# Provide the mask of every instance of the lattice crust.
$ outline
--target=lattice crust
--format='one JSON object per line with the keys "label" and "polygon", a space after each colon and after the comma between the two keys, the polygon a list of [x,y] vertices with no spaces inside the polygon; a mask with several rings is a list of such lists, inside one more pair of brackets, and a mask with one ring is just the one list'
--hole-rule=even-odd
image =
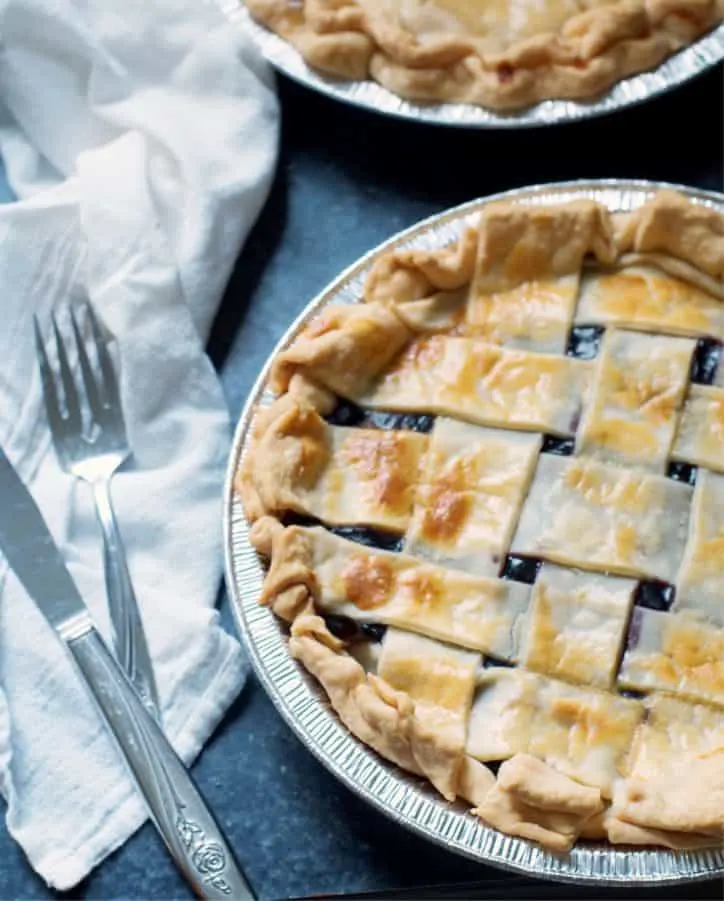
{"label": "lattice crust", "polygon": [[510,581],[469,575],[424,562],[412,556],[375,550],[330,534],[323,529],[295,527],[286,529],[284,540],[295,547],[294,557],[287,551],[272,569],[265,589],[271,597],[277,596],[280,586],[302,585],[309,591],[318,610],[343,615],[359,621],[381,623],[407,629],[511,661],[516,659],[520,632],[530,596],[530,586]]}
{"label": "lattice crust", "polygon": [[625,843],[631,830],[621,829],[621,825],[635,827],[633,834],[640,843],[681,847],[681,835],[688,836],[688,847],[711,846],[711,839],[721,840],[721,812],[724,806],[724,770],[721,765],[724,754],[724,716],[721,711],[703,705],[691,704],[663,695],[654,695],[647,704],[648,712],[647,720],[638,731],[631,759],[629,778],[617,787],[611,817],[619,822],[618,828]]}
{"label": "lattice crust", "polygon": [[483,678],[472,709],[468,731],[467,753],[483,761],[507,759],[521,753],[530,753],[579,782],[598,788],[604,797],[611,797],[614,779],[621,773],[636,729],[645,712],[641,702],[588,688],[583,688],[520,669],[488,671]]}
{"label": "lattice crust", "polygon": [[353,399],[367,408],[431,413],[460,418],[477,424],[550,433],[562,436],[574,434],[592,372],[591,363],[562,356],[547,355],[511,349],[466,338],[435,336],[412,342],[366,391],[356,394]]}
{"label": "lattice crust", "polygon": [[723,8],[711,0],[659,0],[650,3],[592,0],[580,4],[564,0],[547,0],[543,4],[521,0],[485,7],[463,0],[307,0],[297,7],[281,0],[246,0],[253,15],[295,46],[312,66],[337,77],[359,80],[371,77],[404,98],[462,102],[500,109],[520,108],[547,98],[589,98],[626,76],[653,67],[720,21]]}
{"label": "lattice crust", "polygon": [[575,318],[575,324],[613,326],[647,332],[697,337],[713,336],[724,340],[724,306],[708,284],[706,291],[691,282],[676,278],[653,266],[632,265],[614,269],[592,269],[584,272]]}
{"label": "lattice crust", "polygon": [[497,575],[507,551],[534,468],[542,442],[540,435],[483,428],[439,417],[435,424],[417,489],[413,514],[406,538],[407,552],[440,562],[450,567],[484,575]]}
{"label": "lattice crust", "polygon": [[564,565],[668,582],[674,582],[684,553],[692,491],[691,487],[664,477],[582,458],[541,455],[511,548],[513,554],[538,557]]}
{"label": "lattice crust", "polygon": [[724,598],[721,591],[724,580],[724,476],[711,473],[701,470],[698,475],[690,524],[690,531],[684,561],[679,574],[674,611],[691,613],[724,628]]}
{"label": "lattice crust", "polygon": [[529,669],[572,682],[606,689],[612,686],[617,668],[637,584],[634,580],[571,570],[547,564],[542,567],[535,583],[520,656],[521,664]]}
{"label": "lattice crust", "polygon": [[697,701],[709,702],[724,706],[724,630],[684,614],[647,609],[637,609],[633,615],[630,634],[630,645],[624,656],[619,677],[619,686],[644,691],[655,689],[677,693]]}
{"label": "lattice crust", "polygon": [[600,354],[591,398],[577,435],[577,454],[613,463],[625,464],[661,473],[665,472],[688,382],[695,343],[689,339],[645,335],[612,329],[606,332]]}
{"label": "lattice crust", "polygon": [[465,744],[468,720],[474,694],[477,672],[481,662],[480,655],[454,648],[408,632],[389,628],[384,639],[377,674],[395,690],[405,693],[415,703],[415,714],[427,727],[433,737],[442,731],[450,744],[459,747],[461,754]]}
{"label": "lattice crust", "polygon": [[578,272],[555,279],[529,281],[505,291],[501,290],[494,292],[476,291],[474,285],[465,308],[465,314],[459,329],[465,334],[513,347],[547,353],[564,353],[580,283]]}
{"label": "lattice crust", "polygon": [[244,473],[243,490],[254,506],[270,513],[294,512],[318,517],[330,524],[366,525],[403,533],[411,518],[420,465],[429,445],[427,436],[411,432],[348,428],[326,424],[312,404],[303,398],[284,395],[267,410],[257,440],[258,454],[264,458],[266,466]]}
{"label": "lattice crust", "polygon": [[[719,413],[724,391],[724,361],[716,365],[724,318],[724,217],[665,191],[635,213],[614,216],[591,202],[552,207],[492,204],[458,242],[440,250],[399,250],[381,257],[369,272],[363,304],[326,309],[275,362],[271,383],[280,398],[257,414],[252,441],[236,479],[256,548],[271,560],[261,599],[291,625],[290,651],[320,682],[349,730],[394,763],[427,777],[446,798],[463,797],[487,824],[564,852],[580,837],[691,849],[719,843],[724,828],[724,661],[724,442]],[[311,517],[322,525],[293,524],[294,516]],[[486,764],[504,761],[496,778]]]}
{"label": "lattice crust", "polygon": [[719,471],[724,471],[724,388],[693,384],[689,388],[672,454],[674,460],[682,461]]}

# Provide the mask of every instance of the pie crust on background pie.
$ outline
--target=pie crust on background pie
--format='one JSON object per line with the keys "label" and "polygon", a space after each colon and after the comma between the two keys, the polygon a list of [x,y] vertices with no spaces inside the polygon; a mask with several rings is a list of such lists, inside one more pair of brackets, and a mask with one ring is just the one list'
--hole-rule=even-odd
{"label": "pie crust on background pie", "polygon": [[427,778],[446,799],[463,798],[486,824],[564,853],[580,838],[685,849],[719,846],[724,838],[724,354],[724,215],[664,190],[637,211],[618,215],[589,200],[546,206],[497,202],[454,245],[435,250],[396,250],[376,260],[359,304],[327,307],[276,359],[270,381],[278,399],[256,412],[252,441],[235,478],[256,549],[270,561],[261,600],[290,625],[289,652],[320,682],[345,727],[388,760]]}
{"label": "pie crust on background pie", "polygon": [[244,0],[252,15],[295,46],[311,66],[335,77],[356,80],[373,79],[403,98],[421,101],[462,102],[504,111],[521,108],[546,99],[588,99],[604,91],[622,78],[652,68],[705,33],[724,19],[723,0],[489,0],[483,4],[480,0]]}

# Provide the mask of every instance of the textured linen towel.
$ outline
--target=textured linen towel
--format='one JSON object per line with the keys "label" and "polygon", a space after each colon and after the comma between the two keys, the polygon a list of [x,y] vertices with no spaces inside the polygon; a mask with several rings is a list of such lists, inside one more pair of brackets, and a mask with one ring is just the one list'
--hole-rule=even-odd
{"label": "textured linen towel", "polygon": [[[203,348],[233,262],[267,195],[275,162],[279,116],[271,76],[255,49],[215,2],[189,0],[0,0],[0,151],[17,201],[0,207],[0,441],[32,491],[105,638],[109,637],[100,537],[89,487],[60,471],[50,442],[32,339],[32,314],[36,312],[47,335],[51,309],[67,327],[67,304],[89,298],[102,321],[117,338],[123,401],[134,460],[113,479],[113,496],[155,668],[166,732],[184,761],[192,761],[243,684],[244,664],[239,644],[220,629],[214,603],[221,573],[221,492],[229,438],[229,421],[219,383]],[[0,557],[0,787],[7,800],[7,826],[41,876],[58,889],[71,888],[144,822],[145,811],[65,651]]]}

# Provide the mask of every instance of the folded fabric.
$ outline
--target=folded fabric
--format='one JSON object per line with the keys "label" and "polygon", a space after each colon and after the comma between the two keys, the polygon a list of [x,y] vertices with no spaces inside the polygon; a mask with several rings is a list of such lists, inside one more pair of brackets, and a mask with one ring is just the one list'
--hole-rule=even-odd
{"label": "folded fabric", "polygon": [[[246,36],[211,2],[172,0],[151,4],[113,0],[8,0],[0,3],[0,154],[17,201],[0,206],[0,270],[2,287],[0,345],[0,442],[35,496],[104,637],[110,637],[100,538],[89,487],[61,471],[50,443],[32,337],[32,314],[48,332],[51,309],[67,328],[67,306],[89,298],[102,322],[115,335],[123,402],[133,459],[113,480],[113,496],[154,664],[166,733],[186,763],[194,758],[243,684],[245,665],[239,643],[221,629],[214,606],[220,578],[222,484],[229,442],[229,422],[219,382],[203,347],[233,262],[266,197],[275,162],[279,118],[271,75]],[[0,787],[7,800],[7,826],[41,876],[60,890],[71,887],[142,824],[146,812],[64,650],[0,556]]]}

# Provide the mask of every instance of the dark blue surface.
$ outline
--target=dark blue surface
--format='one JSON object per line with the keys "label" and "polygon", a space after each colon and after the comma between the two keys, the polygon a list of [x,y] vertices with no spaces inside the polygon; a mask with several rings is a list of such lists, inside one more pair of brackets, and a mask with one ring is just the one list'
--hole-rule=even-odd
{"label": "dark blue surface", "polygon": [[[426,216],[475,197],[530,184],[580,178],[647,178],[723,190],[724,93],[720,69],[661,99],[615,116],[574,126],[515,133],[466,132],[405,124],[346,108],[282,80],[280,85],[284,122],[280,164],[271,197],[238,262],[209,342],[213,359],[219,366],[233,418],[237,417],[258,370],[290,321],[339,271],[386,237]],[[314,894],[348,892],[445,882],[470,882],[469,898],[630,898],[634,891],[604,892],[513,877],[444,852],[397,827],[339,785],[293,736],[253,677],[194,768],[195,777],[219,817],[262,901]],[[183,899],[192,897],[175,872],[153,829],[147,825],[69,897],[107,899]],[[29,869],[21,853],[2,828],[0,835],[0,899],[55,897]],[[634,890],[639,898],[723,898],[721,881],[674,889]],[[222,602],[225,624],[233,629],[226,599]]]}

